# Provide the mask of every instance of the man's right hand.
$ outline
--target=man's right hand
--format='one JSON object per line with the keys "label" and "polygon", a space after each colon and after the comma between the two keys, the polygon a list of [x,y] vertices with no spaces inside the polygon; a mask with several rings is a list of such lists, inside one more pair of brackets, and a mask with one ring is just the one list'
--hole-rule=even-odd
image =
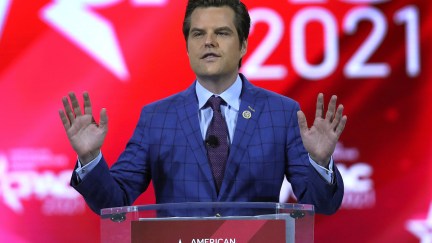
{"label": "man's right hand", "polygon": [[74,92],[69,93],[70,103],[66,96],[62,98],[64,110],[59,110],[60,117],[67,134],[69,140],[79,159],[83,166],[96,158],[99,153],[107,133],[108,127],[108,118],[105,108],[101,109],[100,114],[100,124],[96,123],[92,114],[92,109],[89,96],[87,92],[83,92],[84,104],[84,111],[83,113]]}

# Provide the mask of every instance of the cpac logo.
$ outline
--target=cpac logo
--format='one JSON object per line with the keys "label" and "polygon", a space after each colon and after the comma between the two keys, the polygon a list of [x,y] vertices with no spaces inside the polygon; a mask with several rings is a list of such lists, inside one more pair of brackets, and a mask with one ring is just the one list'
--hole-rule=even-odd
{"label": "cpac logo", "polygon": [[[56,0],[44,7],[41,11],[41,18],[49,25],[67,38],[117,77],[122,81],[127,81],[130,75],[115,32],[112,24],[101,16],[91,10],[109,7],[124,1],[125,0]],[[164,6],[168,0],[130,0],[130,4],[135,7],[156,6]],[[4,17],[7,10],[2,12]]]}
{"label": "cpac logo", "polygon": [[31,170],[10,172],[8,169],[8,160],[6,156],[0,153],[0,200],[2,199],[3,203],[15,212],[18,213],[23,213],[24,209],[22,202],[22,200],[28,200],[33,198],[41,200],[51,198],[63,199],[68,200],[75,199],[80,197],[78,193],[72,189],[69,185],[70,176],[72,172],[69,170],[64,170],[57,174],[50,171],[47,171],[39,173]]}
{"label": "cpac logo", "polygon": [[354,209],[369,208],[374,206],[376,200],[373,180],[371,178],[373,171],[372,166],[366,163],[362,162],[358,162],[348,167],[344,164],[339,164],[337,165],[342,176],[344,181],[345,188],[345,192],[342,204],[342,208],[350,209]]}
{"label": "cpac logo", "polygon": [[342,204],[342,208],[349,209],[360,209],[373,207],[376,201],[374,185],[374,181],[372,179],[373,171],[373,167],[366,162],[359,162],[360,154],[357,148],[352,148],[344,147],[342,143],[338,143],[333,156],[336,161],[343,161],[346,163],[341,163],[337,165],[344,181],[345,192]]}

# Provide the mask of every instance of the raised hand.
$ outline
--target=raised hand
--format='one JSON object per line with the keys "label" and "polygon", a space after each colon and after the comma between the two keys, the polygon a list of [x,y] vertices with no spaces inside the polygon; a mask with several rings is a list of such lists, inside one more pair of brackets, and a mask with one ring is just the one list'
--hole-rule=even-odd
{"label": "raised hand", "polygon": [[334,151],[338,140],[345,126],[348,117],[342,115],[344,107],[340,104],[336,110],[336,104],[337,98],[334,94],[331,98],[325,117],[323,117],[324,111],[324,96],[321,92],[318,96],[316,110],[315,119],[311,128],[309,130],[305,115],[301,110],[297,112],[299,126],[303,144],[313,160],[322,166],[327,168],[330,161],[330,158]]}
{"label": "raised hand", "polygon": [[87,92],[83,92],[84,104],[84,114],[82,111],[79,103],[74,93],[69,93],[70,102],[66,96],[62,98],[64,110],[59,110],[60,117],[67,134],[69,140],[73,148],[77,154],[82,164],[84,165],[97,157],[107,133],[108,127],[108,119],[106,109],[102,109],[100,112],[100,124],[96,123],[93,117],[91,104],[89,96]]}

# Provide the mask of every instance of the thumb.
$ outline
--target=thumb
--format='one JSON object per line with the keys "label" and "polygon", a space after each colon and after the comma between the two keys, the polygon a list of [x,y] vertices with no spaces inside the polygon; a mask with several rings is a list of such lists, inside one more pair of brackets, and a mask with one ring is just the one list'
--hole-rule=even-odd
{"label": "thumb", "polygon": [[303,133],[307,132],[308,131],[308,127],[306,118],[304,113],[300,110],[298,112],[297,110],[298,123],[300,128],[300,132]]}

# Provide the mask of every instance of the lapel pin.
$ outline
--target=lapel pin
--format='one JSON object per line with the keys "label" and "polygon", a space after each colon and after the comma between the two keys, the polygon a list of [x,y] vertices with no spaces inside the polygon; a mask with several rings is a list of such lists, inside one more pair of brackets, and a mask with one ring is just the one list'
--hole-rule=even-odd
{"label": "lapel pin", "polygon": [[242,113],[243,118],[248,119],[250,119],[252,115],[250,111],[246,110]]}

